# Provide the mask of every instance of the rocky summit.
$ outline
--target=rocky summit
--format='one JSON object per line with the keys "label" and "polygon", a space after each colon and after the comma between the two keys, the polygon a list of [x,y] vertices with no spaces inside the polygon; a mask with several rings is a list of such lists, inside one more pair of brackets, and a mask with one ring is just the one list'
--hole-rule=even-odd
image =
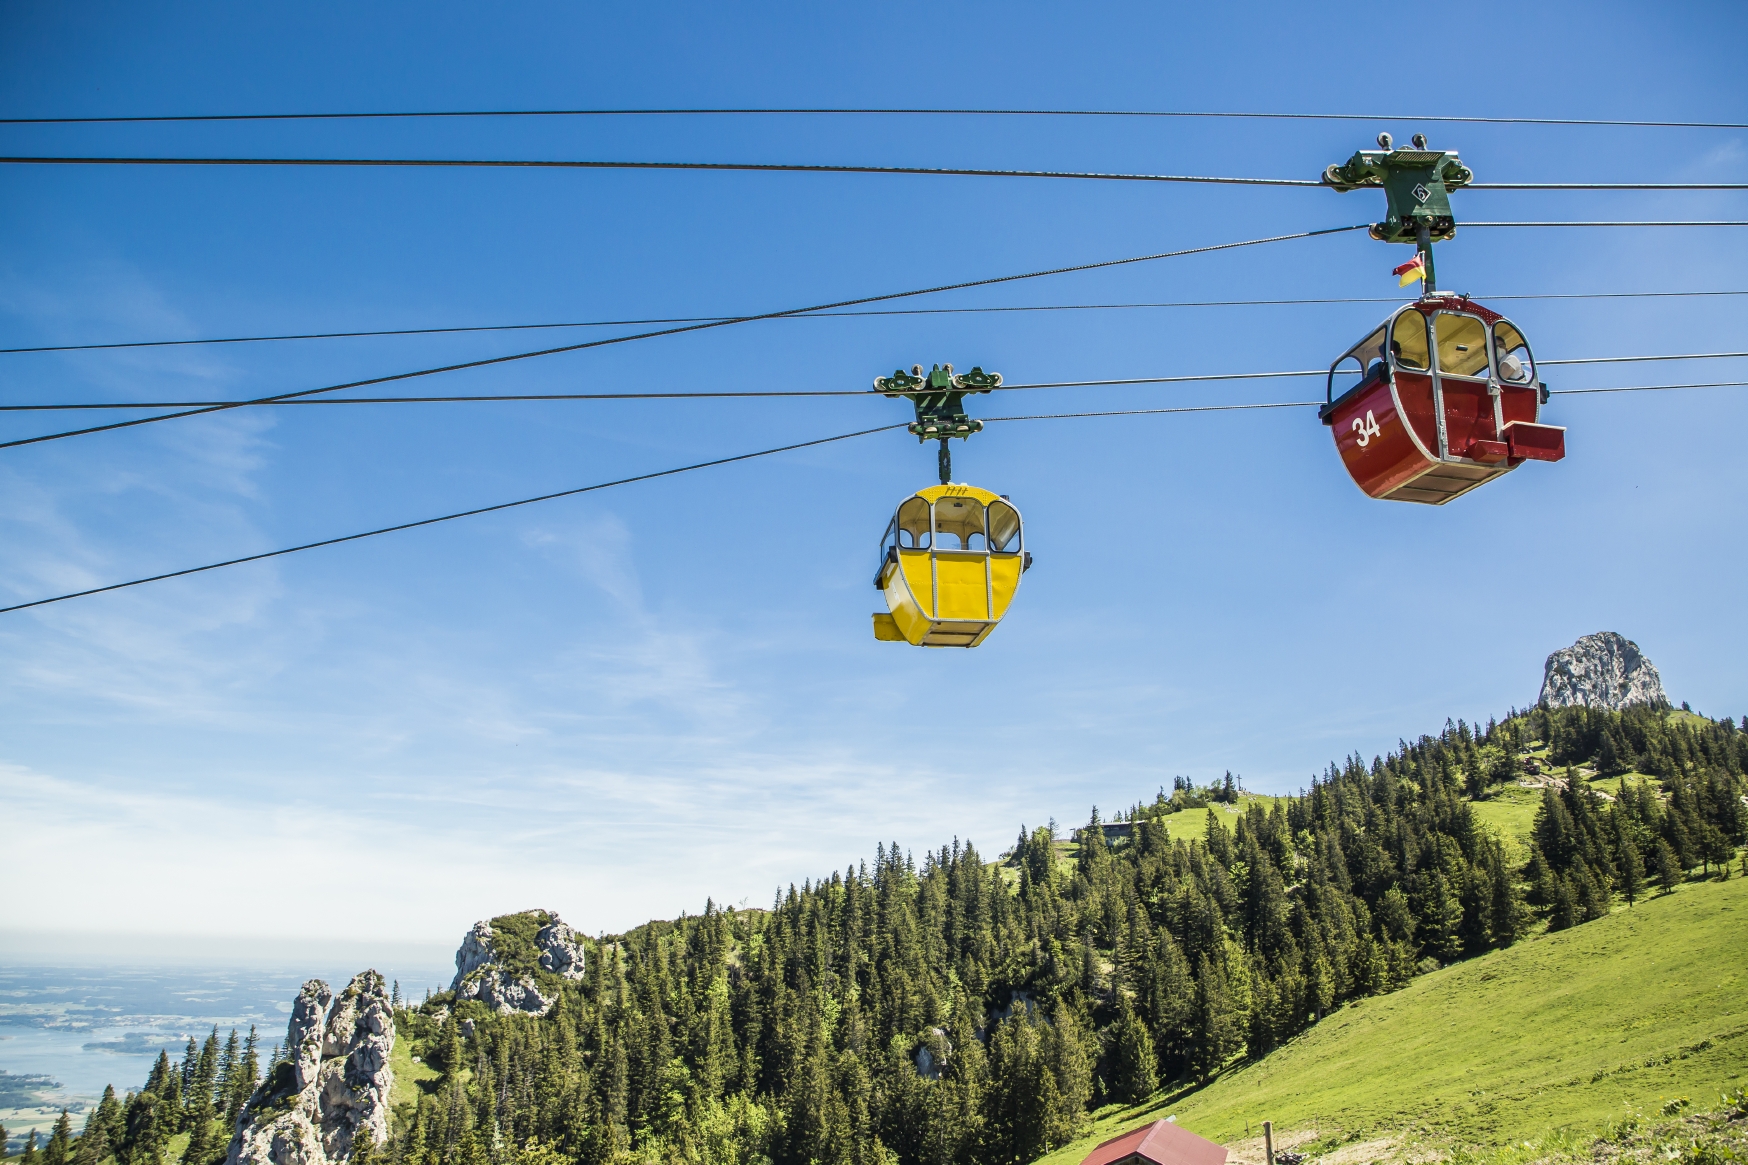
{"label": "rocky summit", "polygon": [[475,923],[456,952],[457,971],[452,987],[457,1002],[474,998],[500,1013],[523,1012],[543,1015],[557,998],[556,980],[580,980],[584,973],[584,951],[575,931],[551,911],[530,910]]}
{"label": "rocky summit", "polygon": [[1552,708],[1583,706],[1617,712],[1632,704],[1663,704],[1668,702],[1657,669],[1633,642],[1612,631],[1583,636],[1573,645],[1547,656],[1539,704]]}
{"label": "rocky summit", "polygon": [[389,1133],[389,1103],[393,1080],[390,1060],[396,1034],[390,997],[381,975],[371,969],[355,976],[337,999],[322,980],[309,980],[295,1000],[282,1056],[240,1113],[225,1165],[328,1165],[350,1159],[355,1142],[367,1132],[376,1146],[386,1145]]}

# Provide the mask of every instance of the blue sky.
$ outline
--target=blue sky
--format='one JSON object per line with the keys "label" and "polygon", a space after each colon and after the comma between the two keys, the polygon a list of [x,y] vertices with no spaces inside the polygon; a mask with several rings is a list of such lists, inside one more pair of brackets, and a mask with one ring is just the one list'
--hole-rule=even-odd
{"label": "blue sky", "polygon": [[[921,652],[871,639],[875,544],[896,501],[933,480],[933,452],[889,434],[0,617],[0,780],[9,826],[0,922],[10,954],[74,949],[79,931],[187,937],[187,950],[315,943],[451,945],[474,918],[540,904],[592,932],[744,899],[870,856],[881,840],[922,851],[960,836],[999,853],[1021,827],[1145,800],[1177,774],[1291,791],[1331,759],[1534,701],[1546,653],[1598,629],[1627,634],[1659,665],[1672,697],[1714,715],[1745,713],[1742,525],[1748,392],[1727,390],[1555,398],[1548,420],[1569,426],[1567,461],[1529,467],[1439,510],[1368,501],[1352,486],[1310,410],[996,425],[955,451],[955,476],[1014,496],[1037,559],[1007,622],[975,652]],[[1453,15],[1425,50],[1390,5],[185,5],[9,5],[0,11],[0,108],[10,116],[515,107],[899,106],[1225,109],[1748,121],[1741,5],[1603,3]],[[744,313],[1380,218],[1381,195],[1304,190],[918,177],[623,172],[12,167],[0,172],[0,346],[265,333]],[[0,601],[8,603],[439,513],[905,419],[902,404],[873,398],[792,402],[587,403],[249,410],[0,452]],[[1482,181],[1748,181],[1744,131],[1344,122],[937,117],[698,118],[0,128],[7,152],[563,157],[1125,170],[1311,178],[1385,130],[1458,150]],[[1385,315],[1386,304],[864,317],[763,323],[427,379],[418,392],[674,391],[689,388],[860,388],[897,365],[976,362],[1017,382],[1318,368]],[[544,332],[0,356],[0,385],[10,401],[246,398],[537,346]],[[1477,294],[1746,289],[1743,230],[1473,230],[1439,249],[1441,285]],[[933,297],[935,307],[1395,295],[1389,269],[1408,256],[1358,233]],[[1745,350],[1741,299],[1511,303],[1542,358]],[[1748,218],[1743,194],[1473,193],[1455,200],[1466,220]],[[1042,391],[974,401],[988,414],[1311,399],[1312,381]],[[1554,388],[1744,379],[1740,360],[1548,370]],[[59,421],[15,413],[0,430],[25,436]]]}

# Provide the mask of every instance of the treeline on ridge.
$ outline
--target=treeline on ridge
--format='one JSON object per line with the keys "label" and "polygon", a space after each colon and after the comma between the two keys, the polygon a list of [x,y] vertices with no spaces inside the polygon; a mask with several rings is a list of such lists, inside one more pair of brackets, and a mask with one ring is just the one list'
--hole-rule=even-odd
{"label": "treeline on ridge", "polygon": [[[1068,845],[1047,828],[1025,830],[997,863],[958,841],[918,860],[882,845],[873,861],[782,892],[769,911],[716,908],[590,943],[584,980],[566,982],[511,952],[509,969],[534,976],[558,1001],[545,1016],[501,1015],[444,993],[395,1011],[401,1039],[438,1075],[396,1113],[390,1143],[353,1153],[355,1165],[623,1165],[634,1162],[1019,1165],[1083,1133],[1096,1106],[1206,1080],[1239,1058],[1260,1056],[1351,999],[1392,990],[1434,967],[1515,942],[1535,927],[1572,925],[1634,899],[1652,878],[1672,887],[1693,871],[1725,877],[1744,836],[1748,727],[1649,708],[1617,713],[1534,709],[1479,729],[1460,722],[1366,763],[1358,755],[1331,767],[1294,798],[1240,798],[1231,779],[1202,789],[1185,782],[1119,814],[1112,844],[1097,813]],[[1518,852],[1480,823],[1473,804],[1526,774],[1525,753],[1543,748],[1552,764],[1529,846]],[[109,1111],[184,1113],[187,1068],[162,1058],[147,1086]],[[161,1165],[165,1139],[128,1117],[104,1143],[121,1165]]]}
{"label": "treeline on ridge", "polygon": [[1554,872],[1586,862],[1598,895],[1617,892],[1590,818],[1614,814],[1581,778],[1547,794],[1536,838],[1563,836],[1556,806],[1586,805],[1569,848],[1539,841],[1526,865],[1476,819],[1471,802],[1522,773],[1522,753],[1545,740],[1560,764],[1594,763],[1606,741],[1650,779],[1631,785],[1636,827],[1690,839],[1684,862],[1697,863],[1708,838],[1739,845],[1748,732],[1651,709],[1614,713],[1537,709],[1476,730],[1461,722],[1366,764],[1358,756],[1330,769],[1297,797],[1245,802],[1244,813],[1209,812],[1195,839],[1172,838],[1166,824],[1188,804],[1228,800],[1232,786],[1179,787],[1121,815],[1130,838],[1107,846],[1096,811],[1070,863],[1049,829],[1025,830],[1000,864],[957,842],[921,859],[881,846],[874,861],[782,893],[769,911],[718,910],[647,925],[593,947],[584,983],[567,987],[547,1017],[500,1016],[441,995],[399,1015],[405,1032],[441,1075],[399,1120],[387,1154],[413,1165],[531,1160],[831,1163],[1026,1162],[1084,1132],[1093,1106],[1145,1096],[1167,1082],[1205,1080],[1237,1057],[1261,1055],[1349,999],[1393,989],[1424,970],[1515,941],[1545,916],[1561,926],[1559,895],[1528,879],[1537,860]]}
{"label": "treeline on ridge", "polygon": [[[80,1132],[75,1138],[69,1111],[64,1107],[40,1151],[34,1130],[16,1160],[23,1165],[163,1165],[171,1158],[172,1140],[182,1133],[188,1137],[173,1158],[188,1165],[210,1165],[223,1160],[237,1117],[260,1081],[260,1055],[254,1026],[243,1039],[234,1028],[221,1046],[216,1026],[201,1046],[190,1036],[182,1059],[174,1061],[161,1050],[142,1088],[118,1098],[113,1085],[106,1087],[98,1104],[88,1109]],[[278,1057],[277,1046],[269,1054],[270,1061]]]}

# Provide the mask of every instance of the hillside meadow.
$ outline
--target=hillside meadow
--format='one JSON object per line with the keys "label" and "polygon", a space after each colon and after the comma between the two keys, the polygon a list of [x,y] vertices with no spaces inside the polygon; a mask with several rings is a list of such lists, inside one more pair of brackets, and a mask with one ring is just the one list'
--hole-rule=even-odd
{"label": "hillside meadow", "polygon": [[1345,1006],[1268,1056],[1229,1071],[1199,1090],[1161,1094],[1143,1105],[1102,1113],[1092,1134],[1042,1159],[1049,1165],[1075,1165],[1095,1143],[1167,1114],[1198,1134],[1223,1142],[1241,1140],[1270,1118],[1283,1136],[1314,1128],[1326,1137],[1337,1130],[1351,1139],[1398,1130],[1460,1143],[1496,1145],[1562,1130],[1585,1131],[1635,1109],[1653,1110],[1667,1099],[1688,1095],[1700,1106],[1748,1078],[1748,878],[1692,883],[1589,924],[1525,941],[1418,978],[1397,992]]}

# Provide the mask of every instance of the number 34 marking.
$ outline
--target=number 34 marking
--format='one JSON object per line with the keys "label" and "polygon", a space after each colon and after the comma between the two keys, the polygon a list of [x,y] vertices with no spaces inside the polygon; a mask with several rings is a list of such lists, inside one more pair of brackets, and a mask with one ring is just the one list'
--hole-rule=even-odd
{"label": "number 34 marking", "polygon": [[1352,422],[1351,429],[1358,434],[1358,445],[1363,448],[1369,444],[1370,439],[1380,435],[1380,427],[1371,410],[1368,410],[1363,419],[1356,417]]}

